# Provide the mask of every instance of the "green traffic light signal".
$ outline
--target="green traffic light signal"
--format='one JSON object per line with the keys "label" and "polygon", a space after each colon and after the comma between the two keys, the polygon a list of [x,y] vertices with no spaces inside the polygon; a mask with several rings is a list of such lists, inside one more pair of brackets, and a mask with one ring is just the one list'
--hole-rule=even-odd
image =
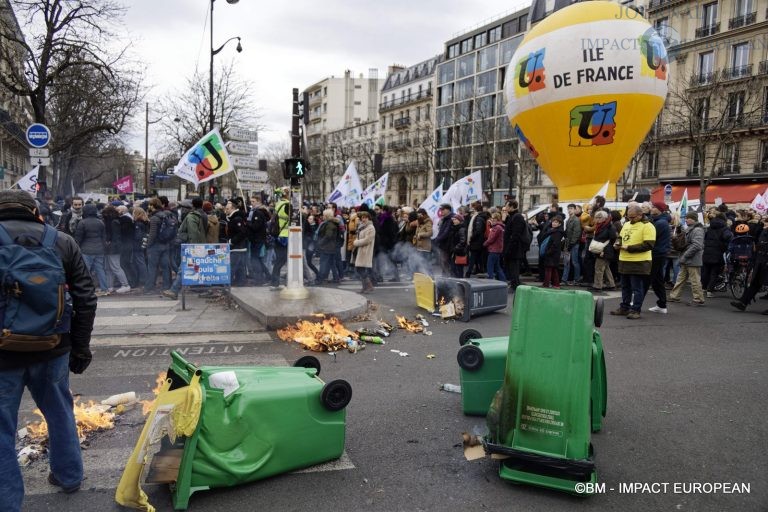
{"label": "green traffic light signal", "polygon": [[308,167],[308,162],[302,159],[286,159],[284,163],[285,165],[285,169],[284,178],[288,179],[297,178],[301,178],[305,177]]}

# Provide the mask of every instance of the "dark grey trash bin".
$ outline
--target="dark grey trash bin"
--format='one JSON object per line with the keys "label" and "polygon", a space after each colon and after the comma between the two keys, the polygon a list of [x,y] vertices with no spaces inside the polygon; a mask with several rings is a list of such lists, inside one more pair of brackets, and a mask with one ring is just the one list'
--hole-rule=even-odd
{"label": "dark grey trash bin", "polygon": [[463,302],[464,306],[463,314],[458,319],[467,322],[471,317],[488,313],[503,309],[507,306],[508,294],[507,282],[486,279],[437,277],[435,281],[436,293],[437,302],[442,298],[446,303],[457,296]]}

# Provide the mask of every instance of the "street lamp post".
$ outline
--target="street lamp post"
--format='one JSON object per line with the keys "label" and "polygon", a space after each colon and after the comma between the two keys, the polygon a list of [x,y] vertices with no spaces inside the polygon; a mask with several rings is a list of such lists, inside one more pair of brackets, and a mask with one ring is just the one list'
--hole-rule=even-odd
{"label": "street lamp post", "polygon": [[149,111],[148,102],[145,105],[145,147],[144,170],[144,189],[145,195],[149,195],[149,170],[148,147],[148,135],[149,125],[159,122],[162,119],[158,119],[151,121],[149,119]]}
{"label": "street lamp post", "polygon": [[[224,42],[218,49],[214,49],[213,34],[213,16],[215,0],[211,0],[210,23],[210,58],[209,81],[209,130],[214,130],[214,91],[213,87],[214,83],[214,56],[220,52],[228,42],[237,39],[238,41],[237,49],[238,53],[242,51],[242,46],[240,43],[240,37],[233,37]],[[225,0],[230,4],[236,4],[240,0]]]}

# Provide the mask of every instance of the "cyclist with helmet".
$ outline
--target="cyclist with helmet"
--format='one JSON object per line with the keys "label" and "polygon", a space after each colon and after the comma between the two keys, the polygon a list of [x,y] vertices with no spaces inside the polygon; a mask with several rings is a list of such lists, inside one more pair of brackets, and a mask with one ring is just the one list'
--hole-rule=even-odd
{"label": "cyclist with helmet", "polygon": [[[739,300],[731,302],[732,306],[742,311],[744,311],[751,302],[762,286],[768,283],[768,216],[764,216],[762,220],[762,229],[755,245],[755,254],[751,281]],[[734,241],[741,236],[743,236],[743,230],[740,234],[738,231]],[[768,315],[768,310],[764,310],[761,314]],[[735,229],[740,230],[741,225]],[[747,234],[749,231],[749,227],[747,227]]]}

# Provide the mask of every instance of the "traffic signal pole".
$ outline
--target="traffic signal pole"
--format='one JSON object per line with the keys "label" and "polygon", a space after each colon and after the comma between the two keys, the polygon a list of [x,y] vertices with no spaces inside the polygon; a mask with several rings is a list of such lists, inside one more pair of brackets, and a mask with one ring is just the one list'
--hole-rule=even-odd
{"label": "traffic signal pole", "polygon": [[[281,299],[292,300],[301,300],[309,297],[309,290],[303,284],[304,257],[301,213],[302,199],[300,183],[300,178],[290,178],[290,198],[291,208],[293,213],[289,227],[287,273],[287,285],[280,293]],[[292,157],[296,159],[300,158],[299,111],[298,89],[294,88],[292,92],[293,96],[292,115],[291,149]]]}

